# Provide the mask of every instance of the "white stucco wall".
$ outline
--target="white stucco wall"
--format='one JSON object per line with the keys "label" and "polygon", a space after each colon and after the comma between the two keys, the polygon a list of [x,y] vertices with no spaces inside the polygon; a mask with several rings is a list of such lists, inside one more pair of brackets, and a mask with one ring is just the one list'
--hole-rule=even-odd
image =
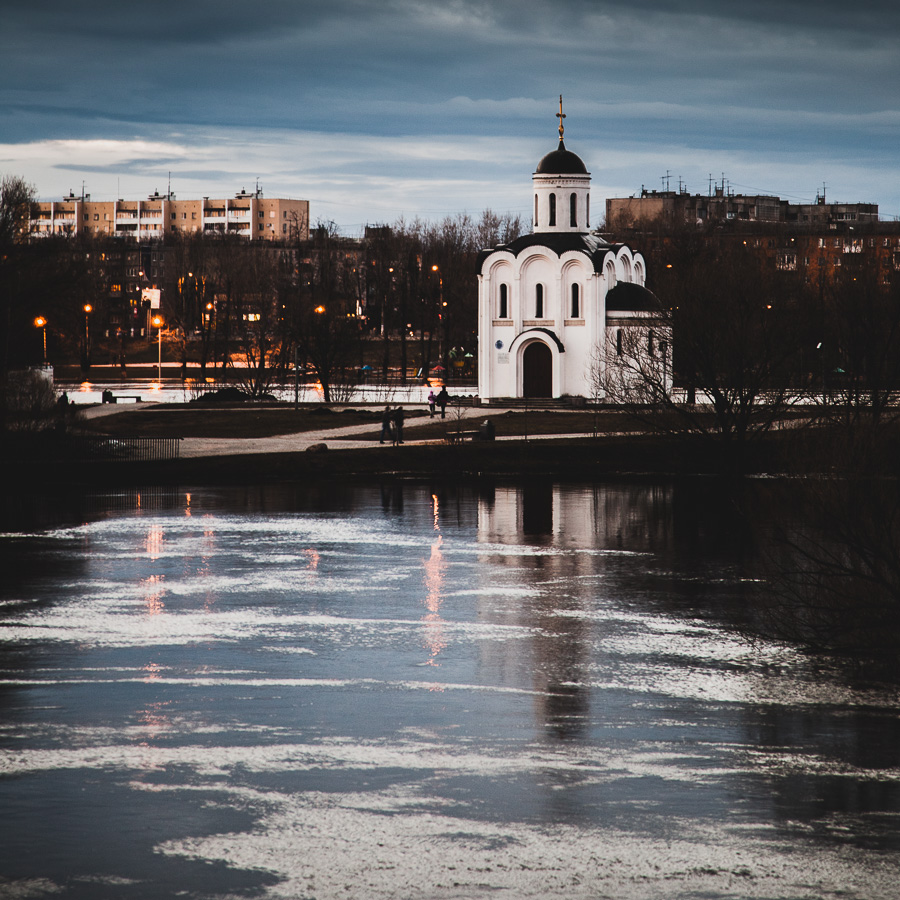
{"label": "white stucco wall", "polygon": [[[595,397],[596,389],[592,369],[605,339],[606,293],[621,280],[643,285],[645,267],[643,258],[625,246],[610,247],[595,271],[595,262],[583,251],[568,251],[559,256],[547,247],[539,245],[523,249],[518,256],[507,250],[497,250],[484,260],[479,278],[479,396],[483,399],[524,397],[522,354],[530,342],[539,341],[549,348],[552,359],[552,396]],[[579,287],[579,316],[571,316],[571,288],[574,283]],[[500,318],[500,290],[504,283],[507,287],[507,317]],[[543,284],[543,314],[539,317],[535,308],[537,284]]]}

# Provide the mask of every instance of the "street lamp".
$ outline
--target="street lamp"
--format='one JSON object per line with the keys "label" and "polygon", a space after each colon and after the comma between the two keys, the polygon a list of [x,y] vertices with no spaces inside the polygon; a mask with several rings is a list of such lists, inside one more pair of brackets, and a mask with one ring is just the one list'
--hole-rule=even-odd
{"label": "street lamp", "polygon": [[439,332],[439,356],[441,364],[447,372],[447,360],[444,353],[445,349],[445,344],[449,344],[447,337],[447,322],[445,312],[447,305],[443,298],[443,281],[438,264],[432,265],[432,271],[438,274],[439,284],[439,320],[441,324]]}
{"label": "street lamp", "polygon": [[155,315],[151,321],[152,325],[158,329],[158,381],[161,387],[161,350],[162,328],[165,320],[159,315]]}
{"label": "street lamp", "polygon": [[85,314],[85,330],[84,351],[82,361],[82,369],[86,374],[90,368],[90,349],[89,326],[89,316],[93,309],[91,303],[87,303],[82,307]]}
{"label": "street lamp", "polygon": [[47,342],[46,329],[47,321],[45,317],[41,316],[37,316],[34,320],[35,327],[42,329],[43,335],[43,363],[45,367],[47,364]]}

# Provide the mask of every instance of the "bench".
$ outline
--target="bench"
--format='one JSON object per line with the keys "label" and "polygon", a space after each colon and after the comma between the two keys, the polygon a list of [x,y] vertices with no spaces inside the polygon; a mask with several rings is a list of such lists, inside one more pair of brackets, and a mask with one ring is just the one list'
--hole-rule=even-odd
{"label": "bench", "polygon": [[474,430],[466,430],[448,431],[446,436],[448,441],[452,443],[457,443],[468,440],[473,441],[494,441],[495,435],[493,427],[482,426]]}
{"label": "bench", "polygon": [[452,443],[468,440],[478,440],[480,436],[480,430],[467,430],[463,431],[447,431],[447,439]]}

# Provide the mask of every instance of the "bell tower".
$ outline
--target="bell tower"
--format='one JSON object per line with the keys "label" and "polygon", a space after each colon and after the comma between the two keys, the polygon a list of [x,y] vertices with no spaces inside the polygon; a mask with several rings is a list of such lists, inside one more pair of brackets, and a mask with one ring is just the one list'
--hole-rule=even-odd
{"label": "bell tower", "polygon": [[563,98],[560,94],[558,118],[559,143],[557,149],[545,155],[541,160],[533,176],[534,207],[533,212],[533,233],[588,233],[590,229],[590,175],[580,157],[565,148],[564,141],[564,125]]}

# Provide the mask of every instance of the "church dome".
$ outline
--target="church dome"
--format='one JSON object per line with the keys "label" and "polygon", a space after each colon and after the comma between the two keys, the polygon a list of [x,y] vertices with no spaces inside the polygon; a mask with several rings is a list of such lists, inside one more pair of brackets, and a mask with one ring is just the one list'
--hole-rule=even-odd
{"label": "church dome", "polygon": [[566,149],[561,138],[557,149],[545,155],[538,164],[535,175],[588,175],[586,167],[578,155]]}

